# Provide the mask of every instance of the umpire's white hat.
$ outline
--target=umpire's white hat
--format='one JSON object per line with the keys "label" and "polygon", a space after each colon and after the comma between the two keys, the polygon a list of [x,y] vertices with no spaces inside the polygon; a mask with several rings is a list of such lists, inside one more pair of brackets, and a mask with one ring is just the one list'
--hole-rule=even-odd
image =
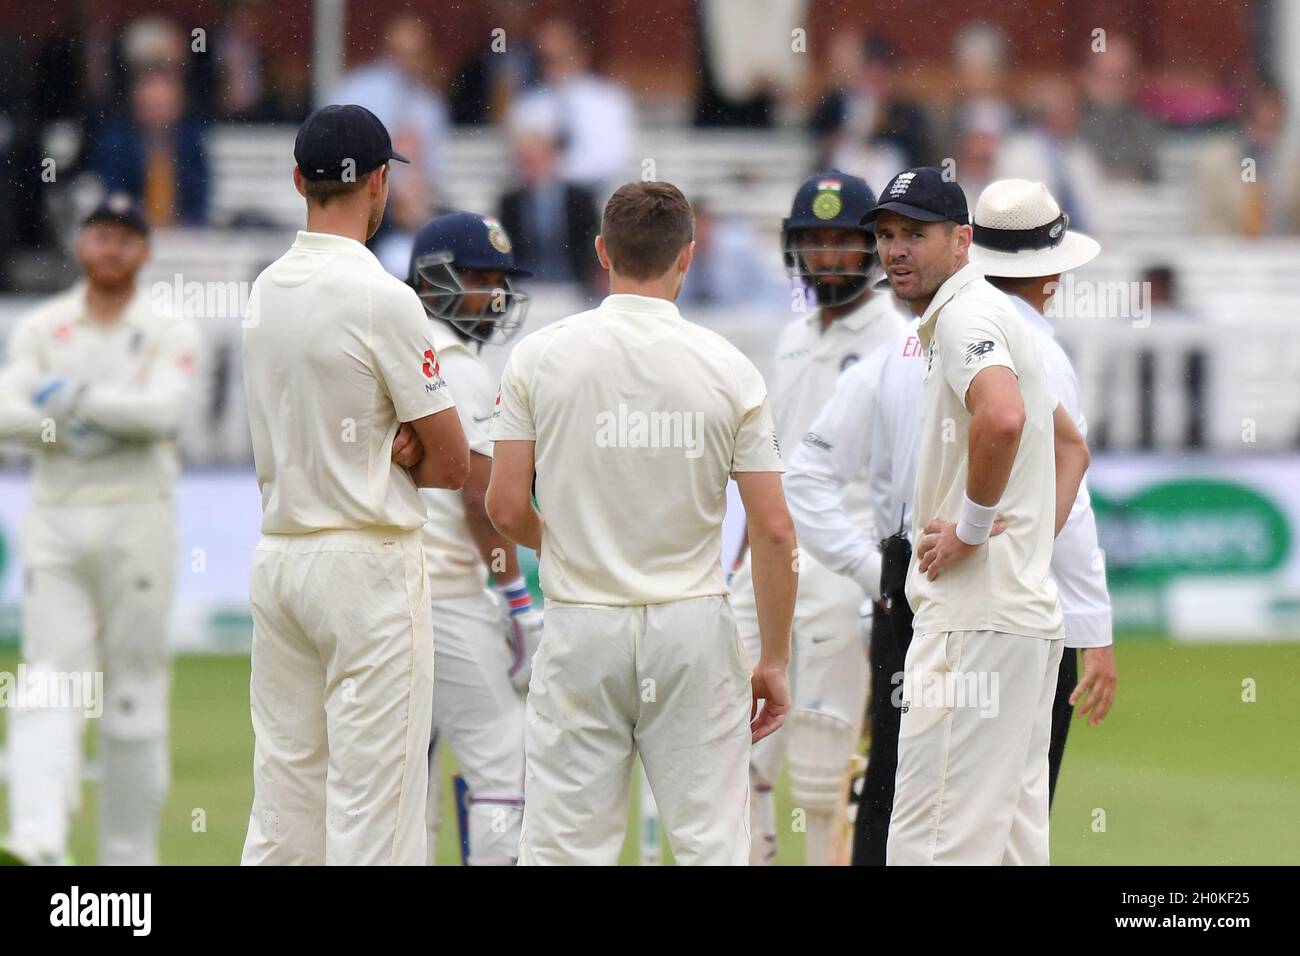
{"label": "umpire's white hat", "polygon": [[1021,278],[1056,275],[1082,266],[1100,254],[1100,246],[1093,238],[1067,228],[1069,219],[1043,183],[1019,179],[1004,179],[989,184],[979,196],[973,216],[973,242],[969,257],[987,276]]}

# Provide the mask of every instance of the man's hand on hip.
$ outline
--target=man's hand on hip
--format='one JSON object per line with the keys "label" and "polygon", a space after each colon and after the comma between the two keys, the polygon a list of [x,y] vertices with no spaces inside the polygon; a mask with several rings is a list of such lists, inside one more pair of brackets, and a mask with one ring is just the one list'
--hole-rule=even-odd
{"label": "man's hand on hip", "polygon": [[[925,527],[917,550],[918,570],[927,575],[928,580],[935,581],[943,568],[954,565],[967,558],[982,545],[967,545],[956,536],[956,522],[933,519]],[[990,538],[1005,531],[1005,522],[1000,518],[995,520],[989,534]]]}

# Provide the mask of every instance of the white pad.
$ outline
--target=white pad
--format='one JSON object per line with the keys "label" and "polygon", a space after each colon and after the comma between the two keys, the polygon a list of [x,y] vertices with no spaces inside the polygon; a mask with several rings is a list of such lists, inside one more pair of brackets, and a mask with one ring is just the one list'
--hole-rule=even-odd
{"label": "white pad", "polygon": [[805,848],[805,866],[823,866],[832,865],[831,854],[834,820],[834,813],[811,812],[807,814]]}
{"label": "white pad", "polygon": [[120,740],[138,740],[144,742],[165,737],[168,731],[170,676],[166,669],[152,670],[146,673],[133,673],[129,667],[122,667],[106,680],[104,713],[101,724],[101,732]]}
{"label": "white pad", "polygon": [[518,799],[504,800],[471,800],[468,816],[469,838],[469,866],[516,866],[519,854],[520,833],[523,815],[523,800],[521,795]]}
{"label": "white pad", "polygon": [[839,803],[847,766],[856,744],[856,731],[849,723],[833,715],[811,710],[793,710],[786,728],[789,736],[787,751],[793,801],[808,813],[833,813]]}
{"label": "white pad", "polygon": [[71,815],[79,805],[84,717],[81,711],[61,708],[17,707],[10,711],[8,745],[11,846],[22,855],[37,858],[60,859],[66,854]]}
{"label": "white pad", "polygon": [[118,866],[149,866],[158,864],[158,838],[160,817],[166,797],[170,772],[167,742],[164,738],[145,740],[123,740],[105,736],[101,738],[100,748],[103,771],[100,806],[100,864]]}

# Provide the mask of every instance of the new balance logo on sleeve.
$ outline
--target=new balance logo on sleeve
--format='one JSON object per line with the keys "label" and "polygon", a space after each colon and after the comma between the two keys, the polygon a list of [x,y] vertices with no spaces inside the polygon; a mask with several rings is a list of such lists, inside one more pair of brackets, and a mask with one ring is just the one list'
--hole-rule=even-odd
{"label": "new balance logo on sleeve", "polygon": [[992,351],[995,347],[995,343],[990,340],[984,340],[967,346],[965,354],[965,364],[970,365],[977,361],[984,355]]}

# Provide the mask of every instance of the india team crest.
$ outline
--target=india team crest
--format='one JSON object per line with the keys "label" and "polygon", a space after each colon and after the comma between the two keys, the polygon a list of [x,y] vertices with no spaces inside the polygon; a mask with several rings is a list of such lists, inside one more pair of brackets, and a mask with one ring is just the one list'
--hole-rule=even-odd
{"label": "india team crest", "polygon": [[497,251],[503,254],[509,253],[512,248],[510,239],[499,222],[492,218],[485,217],[483,221],[488,231],[488,240]]}
{"label": "india team crest", "polygon": [[830,220],[838,216],[843,207],[840,191],[842,187],[842,181],[829,179],[818,181],[818,191],[812,202],[811,208],[814,215],[819,219]]}

